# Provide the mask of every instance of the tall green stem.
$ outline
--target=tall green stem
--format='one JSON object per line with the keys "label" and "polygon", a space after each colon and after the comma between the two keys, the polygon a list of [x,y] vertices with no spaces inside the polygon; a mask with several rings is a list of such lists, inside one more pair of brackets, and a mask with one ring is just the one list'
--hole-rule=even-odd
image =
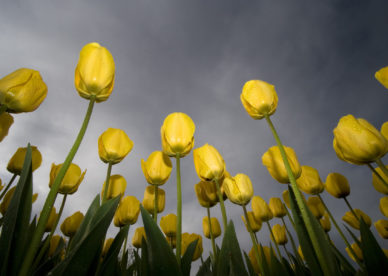
{"label": "tall green stem", "polygon": [[158,207],[158,189],[157,185],[153,185],[154,187],[154,194],[155,198],[154,203],[154,211],[153,218],[155,222],[156,223],[157,223],[157,219]]}
{"label": "tall green stem", "polygon": [[37,251],[39,247],[40,242],[44,233],[44,229],[46,225],[52,208],[55,202],[56,197],[61,183],[80,145],[86,131],[88,124],[90,120],[94,105],[95,101],[95,97],[92,97],[89,102],[89,104],[83,123],[76,139],[57,175],[47,197],[44,205],[36,228],[25,257],[20,271],[19,276],[24,276],[28,274],[31,265]]}
{"label": "tall green stem", "polygon": [[108,164],[107,174],[106,175],[105,186],[102,202],[103,203],[107,200],[109,188],[111,172],[112,168],[112,164],[113,165],[110,161]]}
{"label": "tall green stem", "polygon": [[211,240],[213,253],[214,258],[214,262],[216,259],[216,250],[214,238],[213,233],[212,226],[211,222],[210,209],[211,208],[207,207],[207,213],[209,225],[210,233]]}
{"label": "tall green stem", "polygon": [[284,243],[283,245],[282,245],[285,251],[291,265],[292,261],[290,255],[290,254],[287,249]]}
{"label": "tall green stem", "polygon": [[356,219],[357,217],[358,221],[360,219],[357,215],[352,207],[346,197],[343,198],[348,207]]}
{"label": "tall green stem", "polygon": [[14,174],[7,185],[3,191],[0,196],[0,200],[2,199],[8,190],[15,179],[17,175],[18,174]]}
{"label": "tall green stem", "polygon": [[180,162],[180,157],[178,153],[176,156],[176,171],[177,191],[177,220],[176,249],[176,256],[179,267],[180,267],[181,261],[181,242],[182,222],[182,200],[181,183]]}
{"label": "tall green stem", "polygon": [[388,177],[388,170],[381,160],[380,158],[375,161],[385,175]]}
{"label": "tall green stem", "polygon": [[220,203],[220,205],[223,221],[224,231],[226,231],[227,225],[227,217],[223,198],[220,187],[218,180],[215,180],[217,191],[218,198]]}
{"label": "tall green stem", "polygon": [[287,208],[285,208],[287,215],[287,216],[293,227],[295,230],[295,224]]}
{"label": "tall green stem", "polygon": [[291,242],[295,256],[297,256],[297,254],[298,254],[296,245],[290,231],[289,230],[285,222],[283,216],[281,219],[286,230]]}
{"label": "tall green stem", "polygon": [[271,236],[272,239],[275,245],[278,255],[279,259],[281,259],[281,255],[282,256],[279,248],[275,238],[271,227],[269,221],[266,221],[266,223],[270,232]]}
{"label": "tall green stem", "polygon": [[0,115],[6,111],[7,110],[7,106],[4,104],[0,106]]}
{"label": "tall green stem", "polygon": [[388,184],[385,180],[376,170],[370,163],[367,163],[367,166],[371,169],[372,173],[374,173],[385,186],[387,188],[388,188]]}

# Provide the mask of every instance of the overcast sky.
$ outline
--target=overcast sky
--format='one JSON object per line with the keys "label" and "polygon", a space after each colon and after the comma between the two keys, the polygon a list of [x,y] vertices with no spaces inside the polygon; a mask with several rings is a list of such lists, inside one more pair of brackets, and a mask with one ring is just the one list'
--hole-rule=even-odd
{"label": "overcast sky", "polygon": [[[108,127],[122,128],[134,142],[133,150],[121,163],[113,167],[112,174],[121,174],[128,180],[126,195],[135,195],[141,202],[146,184],[140,165],[141,158],[146,159],[151,152],[161,149],[160,128],[165,117],[172,112],[183,112],[189,115],[196,124],[195,147],[208,143],[216,147],[224,157],[228,171],[232,174],[245,173],[252,179],[255,193],[267,200],[271,197],[279,197],[286,186],[275,182],[261,162],[261,156],[275,142],[265,121],[255,121],[248,116],[240,101],[241,88],[250,79],[259,79],[274,84],[279,98],[278,108],[272,118],[284,143],[295,149],[301,164],[318,168],[323,182],[329,172],[340,172],[349,179],[352,191],[349,200],[353,207],[363,209],[374,221],[384,218],[377,208],[381,196],[372,187],[370,170],[365,166],[354,166],[338,160],[332,147],[333,130],[342,116],[349,114],[366,119],[379,129],[383,122],[388,121],[388,91],[374,79],[374,72],[388,64],[388,3],[383,1],[122,1],[2,1],[0,12],[0,78],[21,67],[39,70],[48,87],[48,96],[36,112],[14,115],[15,122],[0,146],[0,178],[7,183],[11,176],[6,170],[6,164],[18,147],[25,146],[30,142],[38,147],[43,156],[42,166],[34,173],[34,191],[39,193],[38,201],[34,205],[34,212],[39,213],[47,194],[51,163],[63,163],[80,127],[89,102],[79,96],[74,87],[74,70],[82,47],[89,42],[98,42],[112,53],[116,66],[116,79],[114,91],[106,102],[96,104],[89,127],[74,162],[88,171],[77,193],[68,198],[63,218],[79,210],[85,213],[92,200],[101,189],[108,166],[98,158],[97,139]],[[207,213],[197,202],[193,187],[198,180],[191,154],[182,159],[183,213],[183,231],[202,233],[202,218]],[[249,252],[251,243],[240,218],[242,208],[227,201],[226,207],[229,218],[233,218],[242,248]],[[174,169],[169,181],[162,187],[166,192],[166,209],[160,216],[176,211],[175,159]],[[324,193],[323,197],[339,221],[347,210],[345,203]],[[257,236],[264,245],[269,243],[268,230],[264,228]],[[345,246],[333,228],[330,234],[340,248]],[[204,239],[204,258],[211,249],[210,242]],[[219,206],[211,209],[221,222]],[[141,224],[141,220],[129,230],[131,239],[135,228]],[[114,236],[118,230],[112,227],[108,236]],[[270,224],[280,223],[279,219],[273,219]],[[388,248],[383,240],[378,237],[383,247]],[[55,204],[59,209],[61,195]]]}

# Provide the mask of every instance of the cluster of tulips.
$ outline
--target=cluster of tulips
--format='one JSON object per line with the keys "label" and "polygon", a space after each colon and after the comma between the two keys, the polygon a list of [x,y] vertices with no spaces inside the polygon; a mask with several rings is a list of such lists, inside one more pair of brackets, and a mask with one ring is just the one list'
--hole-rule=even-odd
{"label": "cluster of tulips", "polygon": [[[75,86],[80,96],[90,102],[78,135],[64,162],[51,167],[48,196],[38,217],[31,214],[31,207],[38,195],[33,193],[32,173],[42,164],[42,156],[37,147],[29,145],[18,149],[7,165],[7,170],[13,175],[7,185],[1,186],[1,194],[0,275],[118,275],[190,275],[191,262],[202,259],[197,275],[382,275],[388,270],[388,250],[382,249],[369,229],[372,223],[368,215],[358,209],[353,209],[347,198],[351,189],[346,177],[337,172],[329,173],[324,184],[317,169],[306,165],[301,166],[293,149],[283,145],[270,117],[277,110],[278,98],[274,86],[258,79],[245,82],[240,96],[243,107],[254,120],[265,119],[277,143],[262,155],[262,163],[277,182],[287,185],[282,197],[272,197],[268,203],[255,193],[250,177],[240,172],[233,176],[228,172],[222,156],[214,146],[207,144],[194,149],[195,123],[186,113],[172,113],[166,117],[161,127],[161,151],[153,151],[146,160],[141,159],[141,167],[148,185],[145,190],[142,204],[135,196],[125,195],[127,181],[120,174],[111,175],[113,165],[121,163],[135,145],[123,130],[109,128],[98,138],[98,152],[101,160],[107,164],[107,175],[100,194],[96,196],[86,213],[77,212],[63,220],[59,228],[63,235],[55,235],[68,196],[75,193],[87,173],[72,162],[86,131],[95,103],[106,101],[112,92],[115,78],[115,63],[109,51],[97,43],[89,43],[82,49],[75,71]],[[384,123],[380,131],[364,119],[357,119],[350,114],[340,119],[334,131],[333,149],[341,160],[358,165],[367,165],[372,172],[374,189],[388,195],[388,169],[380,159],[388,152],[388,122]],[[47,88],[38,71],[22,68],[0,79],[0,141],[5,138],[13,122],[12,114],[35,111],[46,97]],[[200,181],[193,187],[200,206],[206,208],[206,216],[202,219],[204,237],[211,240],[212,250],[206,258],[203,253],[202,236],[196,233],[182,233],[182,195],[180,159],[189,155],[193,149],[194,166]],[[227,217],[224,200],[241,206],[243,222],[251,239],[252,247],[248,254],[241,251],[232,220]],[[161,186],[167,182],[173,169],[171,158],[175,158],[177,205],[176,214],[167,214],[158,221],[158,214],[165,210],[165,193]],[[335,198],[343,199],[349,210],[341,219],[358,232],[339,226],[320,194],[326,191]],[[388,220],[382,219],[373,224],[383,239],[388,239]],[[272,242],[266,246],[262,244],[258,235],[263,223],[267,224]],[[141,212],[143,227],[136,228],[132,241],[132,246],[128,246],[128,232],[130,225],[135,225]],[[376,72],[376,78],[388,89],[388,67]],[[332,243],[329,234],[333,224],[346,245]],[[220,203],[223,231],[217,217],[211,217],[210,209]],[[380,211],[388,218],[388,197],[380,198]],[[106,238],[107,231],[112,222],[119,229],[115,238]],[[58,214],[54,206],[59,193],[63,195]],[[351,264],[341,252],[344,247],[356,264]],[[271,219],[279,218],[281,222],[271,226]],[[285,247],[290,239],[292,253]],[[343,230],[354,239],[349,242]],[[222,236],[222,242],[217,245],[216,238]],[[11,185],[18,176],[18,185]],[[292,235],[296,232],[297,240]]]}

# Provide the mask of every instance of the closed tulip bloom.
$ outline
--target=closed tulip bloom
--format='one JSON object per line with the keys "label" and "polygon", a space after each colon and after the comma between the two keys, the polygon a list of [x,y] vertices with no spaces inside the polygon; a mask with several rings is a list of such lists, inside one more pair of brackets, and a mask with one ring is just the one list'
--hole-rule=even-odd
{"label": "closed tulip bloom", "polygon": [[209,182],[204,182],[202,181],[194,185],[194,189],[199,203],[202,207],[208,208],[212,207],[217,204],[217,201],[215,200],[211,200],[208,196],[206,192],[206,184]]}
{"label": "closed tulip bloom", "polygon": [[350,188],[349,183],[346,177],[339,173],[329,173],[326,179],[325,188],[328,193],[337,198],[342,198],[347,197],[350,193]]}
{"label": "closed tulip bloom", "polygon": [[[362,261],[363,261],[363,254],[361,249],[358,245],[357,243],[353,243],[352,245],[351,243],[351,247],[359,260]],[[348,247],[345,247],[346,251],[351,259],[356,262],[357,262],[351,251]]]}
{"label": "closed tulip bloom", "polygon": [[225,190],[227,196],[230,201],[234,203],[239,205],[244,206],[249,203],[254,193],[252,184],[250,178],[246,175],[241,173],[239,174],[234,175],[236,176],[230,178],[226,178],[223,183],[223,186]]}
{"label": "closed tulip bloom", "polygon": [[176,157],[178,154],[181,158],[186,155],[190,152],[194,145],[194,140],[195,124],[189,116],[184,113],[177,113],[170,113],[165,119],[161,128],[161,139],[163,152],[172,157]]}
{"label": "closed tulip bloom", "polygon": [[93,95],[98,103],[99,102],[107,100],[113,90],[115,77],[115,66],[113,58],[110,52],[106,48],[101,46],[98,43],[94,42],[86,45],[81,50],[78,63],[75,70],[75,86],[80,96],[86,99],[90,99]]}
{"label": "closed tulip bloom", "polygon": [[[266,166],[271,176],[276,180],[281,183],[285,184],[290,182],[279,148],[276,146],[272,146],[274,147],[269,148],[267,152],[263,154],[262,158],[262,162],[264,166]],[[301,167],[299,163],[296,155],[293,149],[289,147],[284,147],[287,157],[291,167],[292,172],[297,180],[301,174]]]}
{"label": "closed tulip bloom", "polygon": [[113,238],[109,238],[105,240],[101,255],[102,258],[104,258],[108,252],[114,240]]}
{"label": "closed tulip bloom", "polygon": [[56,208],[54,207],[52,207],[48,220],[45,227],[45,232],[50,232],[54,226],[58,216],[58,213],[56,213]]}
{"label": "closed tulip bloom", "polygon": [[77,231],[84,218],[84,215],[79,211],[77,211],[77,212],[70,216],[65,219],[61,225],[61,227],[60,228],[63,234],[68,237],[73,237]]}
{"label": "closed tulip bloom", "polygon": [[[17,149],[17,150],[11,158],[8,163],[7,168],[8,171],[15,174],[20,175],[22,170],[27,149],[26,147],[21,147]],[[32,171],[34,171],[38,168],[39,168],[42,162],[42,156],[40,152],[36,146],[31,146],[32,154]]]}
{"label": "closed tulip bloom", "polygon": [[252,199],[251,203],[252,209],[253,212],[256,220],[259,220],[263,222],[266,222],[272,219],[273,217],[271,210],[265,201],[259,196],[254,196]]}
{"label": "closed tulip bloom", "polygon": [[354,228],[359,230],[360,229],[360,225],[359,218],[362,218],[367,226],[370,227],[372,223],[370,217],[362,211],[359,209],[354,209],[355,214],[356,212],[357,217],[355,217],[351,211],[346,212],[342,219],[344,221],[349,225]]}
{"label": "closed tulip bloom", "polygon": [[[203,183],[201,184],[203,188],[207,198],[211,201],[215,203],[217,203],[219,200],[217,193],[217,190],[216,183],[212,181],[200,181]],[[222,185],[223,186],[222,184],[220,188],[221,190],[221,193],[223,193],[223,189],[221,189]]]}
{"label": "closed tulip bloom", "polygon": [[[221,228],[218,220],[216,217],[212,217],[211,220],[211,226],[212,234],[214,239],[220,236],[221,234]],[[209,219],[206,215],[205,217],[203,217],[202,223],[204,236],[209,239],[211,239],[210,230]]]}
{"label": "closed tulip bloom", "polygon": [[248,256],[251,264],[254,270],[257,275],[261,275],[259,274],[260,272],[260,268],[256,258],[254,247],[254,245],[249,252]]}
{"label": "closed tulip bloom", "polygon": [[37,109],[46,97],[47,93],[47,86],[43,81],[39,72],[35,70],[26,68],[20,68],[0,80],[0,105],[7,105],[7,112],[12,113],[31,112]]}
{"label": "closed tulip bloom", "polygon": [[53,256],[57,249],[62,238],[60,235],[53,235],[51,239],[50,238],[50,242],[48,254],[49,257]]}
{"label": "closed tulip bloom", "polygon": [[8,134],[8,132],[10,128],[14,121],[13,116],[10,114],[6,112],[2,112],[4,113],[0,114],[0,143]]}
{"label": "closed tulip bloom", "polygon": [[208,144],[206,144],[199,148],[194,149],[193,154],[194,163],[197,174],[201,180],[206,181],[211,181],[220,180],[223,176],[225,169],[225,163],[222,157],[216,148]]}
{"label": "closed tulip bloom", "polygon": [[193,256],[192,261],[194,261],[198,259],[202,254],[203,250],[202,241],[202,236],[194,233],[191,234],[187,233],[183,233],[182,236],[182,248],[181,255],[183,256],[185,253],[189,245],[196,240],[198,240]]}
{"label": "closed tulip bloom", "polygon": [[156,185],[163,185],[168,179],[171,173],[172,169],[172,164],[170,158],[164,153],[160,151],[156,151],[151,153],[147,160],[148,161],[141,160],[141,166],[146,180],[149,184]]}
{"label": "closed tulip bloom", "polygon": [[142,244],[142,239],[144,238],[146,241],[146,235],[144,227],[140,227],[136,228],[136,229],[132,239],[132,245],[138,249],[141,248]]}
{"label": "closed tulip bloom", "polygon": [[311,197],[309,197],[307,201],[307,205],[310,210],[314,216],[318,219],[322,218],[325,212],[325,209],[322,202],[319,197],[313,196]]}
{"label": "closed tulip bloom", "polygon": [[381,237],[381,238],[386,239],[388,239],[388,220],[380,219],[374,223],[375,226],[377,231]]}
{"label": "closed tulip bloom", "polygon": [[4,216],[12,199],[14,193],[16,188],[16,186],[15,186],[8,190],[3,199],[0,205],[0,211],[3,216]]}
{"label": "closed tulip bloom", "polygon": [[177,222],[177,216],[174,214],[171,213],[167,215],[162,217],[160,221],[160,226],[162,230],[167,237],[174,237],[176,236]]}
{"label": "closed tulip bloom", "polygon": [[101,134],[98,140],[98,150],[99,156],[102,161],[106,163],[116,164],[122,161],[133,148],[133,143],[124,131],[120,129],[113,128],[109,128]]}
{"label": "closed tulip bloom", "polygon": [[285,226],[282,226],[278,224],[276,224],[272,227],[272,231],[274,236],[275,242],[279,245],[285,245],[288,241],[287,235],[286,232]]}
{"label": "closed tulip bloom", "polygon": [[297,185],[298,185],[299,189],[308,194],[312,195],[316,195],[321,193],[324,189],[324,185],[322,182],[317,169],[307,166],[302,166],[302,172],[300,176],[296,181]]}
{"label": "closed tulip bloom", "polygon": [[388,89],[388,66],[382,68],[375,73],[375,77],[384,87]]}
{"label": "closed tulip bloom", "polygon": [[134,196],[127,196],[123,198],[122,199],[115,213],[114,220],[114,224],[118,227],[122,227],[126,225],[132,225],[136,223],[137,222],[140,211],[140,203],[138,199]]}
{"label": "closed tulip bloom", "polygon": [[[73,163],[71,163],[60,185],[58,192],[62,194],[71,194],[75,193],[78,189],[79,186],[83,180],[85,175],[86,171],[82,172],[79,166]],[[55,165],[53,162],[50,173],[50,177],[49,188],[53,185],[54,181],[58,174],[63,164]]]}
{"label": "closed tulip bloom", "polygon": [[[153,214],[154,210],[155,198],[155,187],[157,186],[147,186],[145,190],[142,204],[145,209],[150,213]],[[158,208],[157,212],[159,213],[163,212],[163,211],[165,207],[165,192],[162,188],[157,188],[158,190]]]}
{"label": "closed tulip bloom", "polygon": [[[251,229],[254,233],[258,232],[261,228],[262,227],[262,223],[261,221],[256,219],[252,211],[248,211],[247,214],[248,219]],[[241,216],[242,219],[246,227],[248,232],[249,232],[248,226],[244,216]]]}
{"label": "closed tulip bloom", "polygon": [[361,118],[357,119],[352,115],[347,115],[341,118],[337,126],[333,131],[334,135],[333,146],[336,153],[340,159],[353,164],[360,165],[369,163],[374,161],[385,155],[388,150],[388,140],[372,125],[366,120]]}
{"label": "closed tulip bloom", "polygon": [[330,219],[327,212],[325,212],[324,215],[319,221],[321,225],[321,226],[326,233],[330,231],[331,229],[331,224]]}
{"label": "closed tulip bloom", "polygon": [[388,121],[384,123],[383,123],[380,130],[381,134],[387,139],[388,139]]}
{"label": "closed tulip bloom", "polygon": [[380,205],[379,205],[381,213],[386,217],[388,218],[388,196],[381,198],[380,201]]}
{"label": "closed tulip bloom", "polygon": [[[121,195],[121,198],[124,194],[126,189],[127,183],[124,177],[120,175],[116,174],[118,175],[111,175],[109,181],[109,185],[106,200],[111,199]],[[106,183],[104,182],[102,189],[101,196],[102,199],[105,190],[105,187]]]}
{"label": "closed tulip bloom", "polygon": [[287,213],[284,205],[280,199],[281,198],[274,197],[272,198],[270,198],[269,204],[269,208],[270,208],[272,213],[274,217],[280,218],[284,217]]}
{"label": "closed tulip bloom", "polygon": [[267,115],[272,115],[276,110],[278,102],[278,97],[274,85],[268,83],[260,80],[250,80],[244,84],[240,98],[243,105],[249,115],[254,119],[261,119]]}
{"label": "closed tulip bloom", "polygon": [[285,189],[282,193],[283,200],[288,208],[291,209],[290,202],[290,197],[288,189],[286,191]]}
{"label": "closed tulip bloom", "polygon": [[[383,194],[388,195],[388,189],[386,186],[375,173],[372,173],[372,183],[375,189],[379,192]],[[376,170],[376,172],[383,178],[386,183],[388,183],[388,178],[381,169],[382,168],[378,167],[374,169]],[[388,168],[388,166],[385,167]]]}

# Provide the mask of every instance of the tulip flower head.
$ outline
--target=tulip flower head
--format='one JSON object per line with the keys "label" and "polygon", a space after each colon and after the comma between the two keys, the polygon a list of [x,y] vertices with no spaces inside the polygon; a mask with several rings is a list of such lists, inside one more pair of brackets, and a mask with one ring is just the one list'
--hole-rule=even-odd
{"label": "tulip flower head", "polygon": [[286,232],[285,226],[282,226],[278,224],[276,224],[272,227],[272,231],[274,236],[275,242],[279,245],[285,245],[288,241],[287,235]]}
{"label": "tulip flower head", "polygon": [[101,255],[102,258],[104,258],[108,252],[114,240],[113,238],[109,238],[105,240]]}
{"label": "tulip flower head", "polygon": [[291,209],[290,200],[289,190],[287,189],[282,192],[282,196],[283,200],[288,208]]}
{"label": "tulip flower head", "polygon": [[163,189],[159,188],[156,186],[149,186],[151,185],[147,186],[145,190],[142,204],[145,209],[150,213],[153,214],[154,210],[155,198],[155,188],[158,189],[158,208],[157,212],[159,213],[163,212],[163,211],[165,207],[165,192]]}
{"label": "tulip flower head", "polygon": [[[220,224],[217,218],[216,217],[212,217],[210,223],[211,221],[211,232],[214,239],[220,236],[221,234],[221,229]],[[206,216],[204,217],[203,218],[202,223],[204,236],[209,239],[211,239],[210,230],[209,218]]]}
{"label": "tulip flower head", "polygon": [[357,216],[356,218],[351,211],[346,212],[342,219],[344,221],[349,225],[354,228],[358,230],[360,229],[360,223],[359,219],[362,218],[367,226],[370,227],[372,223],[370,217],[362,211],[359,209],[354,209],[354,211]]}
{"label": "tulip flower head", "polygon": [[114,223],[116,227],[122,227],[129,224],[129,225],[133,225],[137,222],[140,211],[140,203],[138,199],[134,196],[127,196],[123,198],[122,199],[115,213],[114,219]]}
{"label": "tulip flower head", "polygon": [[[259,232],[262,226],[262,222],[261,221],[256,219],[252,211],[248,211],[247,214],[248,219],[251,229],[254,233]],[[244,216],[241,216],[242,219],[245,225],[248,232],[250,232],[249,231],[248,227],[247,222]]]}
{"label": "tulip flower head", "polygon": [[320,198],[316,196],[311,196],[313,197],[309,197],[307,201],[307,205],[310,210],[314,216],[318,219],[322,218],[325,212],[325,209],[323,204]]}
{"label": "tulip flower head", "polygon": [[212,207],[217,204],[217,199],[216,197],[211,199],[212,192],[211,194],[210,192],[210,197],[206,190],[208,185],[209,184],[213,185],[212,182],[207,182],[201,181],[193,186],[199,203],[202,207],[208,208]]}
{"label": "tulip flower head", "polygon": [[266,222],[272,219],[273,217],[272,211],[271,210],[265,201],[259,196],[254,196],[252,199],[251,204],[255,219],[259,221]]}
{"label": "tulip flower head", "polygon": [[388,66],[382,68],[375,73],[375,77],[384,87],[388,89]]}
{"label": "tulip flower head", "polygon": [[[374,173],[372,173],[372,183],[374,188],[379,192],[383,194],[388,195],[388,189],[381,179]],[[384,174],[380,167],[376,167],[378,168],[375,168],[376,172],[383,178],[386,183],[388,183],[388,176]],[[388,168],[388,165],[385,167]]]}
{"label": "tulip flower head", "polygon": [[109,128],[101,134],[98,140],[98,150],[99,156],[102,161],[106,163],[116,164],[122,161],[133,148],[133,143],[124,131],[120,129],[113,128]]}
{"label": "tulip flower head", "polygon": [[203,250],[202,241],[202,236],[194,233],[191,234],[187,233],[182,233],[182,250],[181,255],[183,256],[185,253],[189,245],[193,242],[197,240],[198,240],[193,256],[192,261],[194,261],[198,259],[202,254]]}
{"label": "tulip flower head", "polygon": [[177,216],[174,214],[171,213],[167,215],[162,217],[160,221],[160,226],[162,230],[167,237],[174,237],[176,236],[177,222]]}
{"label": "tulip flower head", "polygon": [[60,228],[63,234],[68,237],[73,237],[77,231],[84,218],[84,215],[79,211],[77,211],[77,212],[70,216],[65,219],[61,225],[61,227]]}
{"label": "tulip flower head", "polygon": [[376,228],[376,229],[380,236],[384,239],[388,239],[388,220],[381,219],[381,220],[376,221],[374,224]]}
{"label": "tulip flower head", "polygon": [[10,128],[14,121],[13,116],[7,112],[2,112],[4,113],[0,114],[0,142],[7,136]]}
{"label": "tulip flower head", "polygon": [[302,171],[300,177],[296,180],[297,186],[298,184],[299,189],[306,193],[311,195],[315,195],[319,194],[324,191],[324,186],[319,175],[318,171],[314,168],[307,166],[302,166]]}
{"label": "tulip flower head", "polygon": [[387,139],[388,139],[388,121],[384,123],[383,124],[381,127],[380,131],[383,136]]}
{"label": "tulip flower head", "polygon": [[[62,194],[71,194],[75,193],[78,189],[79,186],[83,180],[85,175],[86,171],[82,172],[79,166],[73,163],[71,163],[60,185],[59,191],[58,192]],[[53,162],[50,173],[50,178],[49,187],[51,188],[63,164],[55,165]]]}
{"label": "tulip flower head", "polygon": [[329,173],[326,179],[326,182],[324,186],[327,192],[333,196],[337,198],[343,198],[347,197],[350,193],[350,188],[349,183],[346,177],[339,173]]}
{"label": "tulip flower head", "polygon": [[380,201],[379,207],[381,212],[384,216],[388,218],[388,196],[381,198]]}
{"label": "tulip flower head", "polygon": [[206,143],[203,147],[198,148],[193,151],[193,156],[195,168],[198,175],[201,180],[206,181],[214,181],[219,180],[223,177],[225,169],[225,163],[222,157],[219,153],[216,148]]}
{"label": "tulip flower head", "polygon": [[59,214],[56,212],[56,208],[54,207],[52,207],[47,223],[45,227],[45,232],[50,232],[55,225],[55,223]]}
{"label": "tulip flower head", "polygon": [[252,184],[250,179],[247,175],[240,173],[241,174],[236,174],[234,177],[226,178],[223,183],[223,186],[225,190],[227,196],[230,201],[234,203],[239,205],[244,206],[249,203],[254,193]]}
{"label": "tulip flower head", "polygon": [[[352,245],[351,243],[351,247],[353,251],[358,259],[358,260],[363,261],[363,254],[361,249],[358,245],[357,243],[353,243]],[[356,260],[351,251],[348,247],[345,247],[346,251],[351,259],[356,262]]]}
{"label": "tulip flower head", "polygon": [[62,241],[63,241],[62,237],[59,235],[53,235],[51,239],[50,238],[50,243],[49,247],[48,254],[49,257],[53,256],[57,249],[62,239]]}
{"label": "tulip flower head", "polygon": [[321,225],[321,226],[326,233],[330,231],[331,229],[331,224],[330,219],[327,212],[325,212],[324,215],[319,221]]}
{"label": "tulip flower head", "polygon": [[280,218],[284,217],[287,213],[284,205],[280,199],[281,198],[274,197],[272,198],[270,198],[269,204],[269,208],[270,208],[272,213],[274,217]]}
{"label": "tulip flower head", "polygon": [[142,239],[144,238],[146,241],[146,235],[144,227],[140,227],[136,228],[136,229],[132,239],[132,245],[138,249],[141,248],[142,244]]}
{"label": "tulip flower head", "polygon": [[141,166],[145,177],[147,182],[152,185],[161,185],[165,184],[169,177],[171,173],[172,169],[172,164],[170,159],[167,154],[160,151],[156,151],[151,153],[147,160],[148,161],[141,160]]}
{"label": "tulip flower head", "polygon": [[[21,147],[17,149],[17,150],[11,158],[8,163],[7,168],[8,171],[15,174],[20,175],[23,167],[25,156],[27,151],[27,147]],[[31,146],[32,154],[32,171],[34,171],[38,168],[39,168],[42,162],[42,156],[40,152],[36,146]]]}
{"label": "tulip flower head", "polygon": [[[106,200],[114,198],[118,196],[123,196],[125,192],[127,184],[127,182],[123,176],[116,174],[118,175],[111,175],[109,181],[109,185]],[[105,187],[106,183],[104,182],[102,189],[101,196],[102,199],[105,190]]]}

